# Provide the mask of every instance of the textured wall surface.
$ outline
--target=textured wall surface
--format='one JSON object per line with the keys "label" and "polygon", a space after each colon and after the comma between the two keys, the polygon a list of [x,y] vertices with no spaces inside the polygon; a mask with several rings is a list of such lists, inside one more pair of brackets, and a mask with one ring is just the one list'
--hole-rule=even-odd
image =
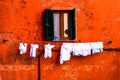
{"label": "textured wall surface", "polygon": [[[120,46],[120,0],[0,0],[0,80],[120,80],[120,52],[118,51],[104,51],[104,52],[100,54],[96,54],[85,57],[71,57],[71,60],[61,65],[59,63],[59,52],[53,52],[53,54],[52,58],[50,58],[44,59],[43,55],[42,53],[40,57],[40,61],[38,64],[39,58],[38,59],[39,50],[43,50],[43,45],[49,43],[56,45],[57,46],[53,49],[56,50],[60,50],[60,46],[63,42],[58,42],[46,41],[44,37],[45,32],[44,31],[44,15],[44,11],[46,8],[51,9],[60,9],[64,10],[76,8],[76,17],[77,37],[76,42],[80,41],[83,42],[101,41],[104,43],[104,47],[107,48],[119,48]],[[37,58],[33,58],[29,57],[30,47],[31,42],[32,43],[36,43],[40,45],[40,48],[37,50]],[[26,42],[28,45],[27,53],[23,55],[19,55],[19,51],[18,47],[20,42]],[[39,71],[40,69],[40,73],[39,75]]]}

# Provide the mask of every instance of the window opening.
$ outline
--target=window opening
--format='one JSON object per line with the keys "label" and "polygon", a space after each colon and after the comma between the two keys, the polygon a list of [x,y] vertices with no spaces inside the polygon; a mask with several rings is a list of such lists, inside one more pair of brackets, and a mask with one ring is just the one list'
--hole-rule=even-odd
{"label": "window opening", "polygon": [[46,39],[49,40],[59,41],[66,40],[75,40],[76,36],[76,32],[75,19],[75,9],[71,10],[52,10],[48,9],[46,10],[45,11],[45,21],[46,35]]}

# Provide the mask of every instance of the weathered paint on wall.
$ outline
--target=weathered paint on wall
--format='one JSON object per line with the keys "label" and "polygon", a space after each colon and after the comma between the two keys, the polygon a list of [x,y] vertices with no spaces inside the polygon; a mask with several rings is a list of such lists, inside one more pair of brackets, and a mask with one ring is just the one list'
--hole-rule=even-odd
{"label": "weathered paint on wall", "polygon": [[[105,51],[101,54],[97,54],[85,57],[72,57],[70,61],[66,62],[62,65],[59,64],[59,52],[53,52],[53,54],[52,58],[50,58],[44,59],[43,54],[40,57],[40,62],[38,65],[38,58],[35,58],[34,59],[29,57],[30,45],[32,43],[38,43],[40,46],[39,50],[43,50],[43,45],[49,43],[54,44],[57,46],[53,49],[55,50],[59,50],[62,42],[58,42],[46,41],[44,37],[44,16],[44,11],[46,8],[57,9],[63,9],[63,10],[75,8],[76,10],[77,37],[76,42],[86,42],[99,41],[103,41],[105,49],[106,48],[119,48],[120,46],[120,31],[119,33],[120,27],[120,1],[118,0],[0,0],[0,80],[38,80],[38,69],[40,66],[40,80],[95,80],[120,80],[120,52],[118,51]],[[28,46],[27,53],[23,55],[19,55],[19,42],[24,42],[28,43]],[[37,57],[38,57],[38,50],[37,52]]]}

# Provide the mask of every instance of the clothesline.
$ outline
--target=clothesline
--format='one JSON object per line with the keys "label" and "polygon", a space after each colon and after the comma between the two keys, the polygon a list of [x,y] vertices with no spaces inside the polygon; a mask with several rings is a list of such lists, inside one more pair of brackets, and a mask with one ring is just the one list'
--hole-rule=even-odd
{"label": "clothesline", "polygon": [[[28,41],[30,40],[26,41],[16,40],[14,41],[21,43],[19,42],[24,42],[28,43],[26,42],[31,43],[38,44],[40,46],[44,46],[46,44],[54,44],[56,46],[61,46],[63,42],[64,43],[90,43],[88,42],[75,41],[71,40],[73,41]],[[103,50],[106,51],[120,51],[120,48],[118,47],[113,47],[115,48],[109,47],[111,48],[105,48],[104,46]],[[52,50],[55,52],[59,52],[61,50]],[[104,41],[103,43],[105,43]],[[93,42],[94,42],[94,41],[93,40]]]}
{"label": "clothesline", "polygon": [[[120,48],[103,48],[104,51],[120,51]],[[39,55],[44,53],[44,50],[38,50]],[[60,50],[52,50],[52,52],[60,52]]]}
{"label": "clothesline", "polygon": [[[19,43],[21,42],[26,43],[30,43],[42,45],[49,44],[54,44],[61,45],[63,43],[85,43],[96,42],[96,41],[86,41],[88,42],[77,40],[79,41],[71,40],[67,40],[53,41],[48,41],[42,40],[44,41],[36,40],[18,40],[14,39],[11,41]],[[109,42],[104,42],[102,43],[107,44]],[[100,41],[97,41],[97,43],[98,42]]]}
{"label": "clothesline", "polygon": [[[120,51],[120,48],[103,48],[104,51]],[[60,50],[54,50],[53,48],[52,52],[60,52]],[[39,53],[43,53],[45,51],[43,50],[39,50],[38,49]]]}
{"label": "clothesline", "polygon": [[104,51],[120,51],[120,48],[103,48]]}

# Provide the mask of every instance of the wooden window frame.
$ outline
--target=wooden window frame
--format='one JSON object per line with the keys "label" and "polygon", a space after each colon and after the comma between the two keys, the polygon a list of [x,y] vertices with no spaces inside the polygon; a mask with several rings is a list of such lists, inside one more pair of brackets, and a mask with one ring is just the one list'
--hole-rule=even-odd
{"label": "wooden window frame", "polygon": [[[60,21],[59,19],[60,23],[60,30],[59,28],[60,32],[60,39],[56,41],[61,41],[75,40],[76,38],[76,26],[75,22],[76,24],[75,19],[75,12],[73,12],[73,10],[52,10],[53,12],[51,14],[55,14],[56,13],[60,14]],[[65,12],[67,14],[68,14],[68,18],[69,18],[67,23],[69,27],[67,27],[71,29],[67,30],[66,29],[66,33],[68,33],[68,37],[64,37],[65,31],[64,32],[64,27],[61,26],[64,26],[64,20],[63,22],[64,18],[63,20]],[[47,36],[46,38],[47,40],[51,40],[55,41],[57,40],[54,40],[54,36],[53,38],[54,34],[51,35],[51,37],[50,39],[47,33],[48,38]],[[49,27],[47,26],[46,25],[47,25],[45,21],[45,26],[45,27]],[[53,24],[51,27],[53,28],[54,30],[54,28]],[[44,14],[48,17],[50,15],[47,16],[47,14]],[[54,21],[53,19],[50,20],[53,20],[52,22],[54,23]],[[46,32],[49,32],[50,34],[50,32],[46,30]],[[54,33],[52,32],[54,31],[53,29],[51,33]],[[54,17],[53,15],[51,16]],[[45,20],[47,20],[46,18]],[[51,30],[50,28],[49,30]],[[74,10],[75,11],[75,8]],[[52,26],[53,26],[53,27],[52,27]]]}

